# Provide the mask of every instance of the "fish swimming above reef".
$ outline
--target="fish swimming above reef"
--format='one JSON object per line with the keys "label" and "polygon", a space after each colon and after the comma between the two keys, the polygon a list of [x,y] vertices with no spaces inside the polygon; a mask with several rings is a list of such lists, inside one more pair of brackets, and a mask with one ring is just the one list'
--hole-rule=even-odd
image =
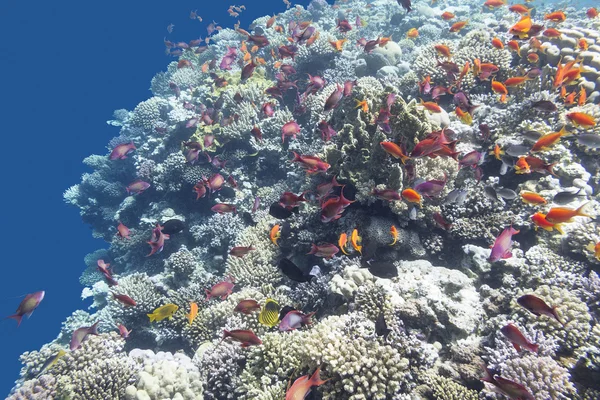
{"label": "fish swimming above reef", "polygon": [[147,314],[151,323],[155,321],[159,322],[165,319],[171,320],[174,314],[179,308],[176,304],[166,304],[154,310],[151,314]]}
{"label": "fish swimming above reef", "polygon": [[45,296],[45,291],[39,291],[26,295],[25,297],[21,302],[16,310],[15,314],[11,315],[5,318],[15,319],[17,322],[17,328],[21,324],[23,316],[30,317],[34,311],[39,305]]}

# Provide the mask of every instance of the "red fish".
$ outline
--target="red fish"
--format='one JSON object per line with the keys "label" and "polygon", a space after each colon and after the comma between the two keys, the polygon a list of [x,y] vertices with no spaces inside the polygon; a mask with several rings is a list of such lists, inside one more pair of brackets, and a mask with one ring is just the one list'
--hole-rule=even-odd
{"label": "red fish", "polygon": [[160,225],[157,223],[155,228],[152,231],[152,235],[151,240],[147,242],[151,247],[151,252],[147,256],[147,257],[157,253],[160,253],[163,249],[165,240],[170,238],[168,234],[163,234]]}
{"label": "red fish", "polygon": [[207,194],[207,191],[204,181],[199,181],[193,188],[193,190],[197,195],[196,201],[203,197]]}
{"label": "red fish", "polygon": [[508,339],[510,340],[516,350],[520,351],[522,347],[532,352],[537,352],[539,347],[538,345],[530,342],[526,338],[516,325],[509,323],[500,329],[501,333]]}
{"label": "red fish", "polygon": [[337,84],[337,88],[336,89],[327,99],[324,106],[324,111],[328,111],[333,109],[336,108],[344,95],[344,88]]}
{"label": "red fish", "polygon": [[373,195],[380,199],[388,201],[398,201],[402,199],[401,195],[395,190],[389,189],[383,189],[381,190],[374,188],[371,193]]}
{"label": "red fish", "polygon": [[317,194],[319,199],[323,200],[329,196],[333,191],[334,186],[335,187],[339,187],[344,186],[337,182],[335,175],[330,182],[326,182],[318,185],[316,189]]}
{"label": "red fish", "polygon": [[389,154],[393,157],[401,160],[402,164],[405,164],[407,160],[411,159],[409,158],[411,157],[407,156],[401,147],[394,143],[385,141],[386,142],[380,142],[381,147]]}
{"label": "red fish", "polygon": [[291,192],[284,192],[280,197],[279,204],[286,209],[290,210],[295,207],[299,206],[299,202],[304,202],[308,201],[304,198],[305,192],[301,193],[300,195],[296,195]]}
{"label": "red fish", "polygon": [[218,203],[211,207],[211,211],[216,212],[220,214],[229,213],[234,212],[232,213],[237,213],[237,210],[235,206],[230,204],[220,203]]}
{"label": "red fish", "polygon": [[499,392],[505,395],[510,399],[517,400],[535,400],[535,397],[522,385],[518,383],[502,377],[498,375],[492,375],[490,371],[486,369],[485,375],[481,380],[488,383],[492,384]]}
{"label": "red fish", "polygon": [[450,230],[452,224],[447,222],[442,215],[438,212],[437,212],[433,214],[433,218],[437,225],[441,228],[445,230]]}
{"label": "red fish", "polygon": [[274,115],[274,111],[273,104],[269,102],[265,103],[264,103],[261,109],[264,114],[268,117],[272,117]]}
{"label": "red fish", "polygon": [[111,160],[122,159],[126,159],[128,154],[129,154],[135,150],[136,150],[136,148],[132,141],[131,143],[121,144],[114,147],[109,156],[110,161]]}
{"label": "red fish", "polygon": [[263,342],[250,330],[233,330],[229,331],[227,330],[223,330],[223,336],[222,341],[229,337],[233,340],[242,343],[241,347],[248,347],[254,345],[259,345]]}
{"label": "red fish", "polygon": [[105,263],[103,259],[99,259],[98,261],[97,259],[97,270],[103,274],[106,275],[112,275],[110,269],[110,264]]}
{"label": "red fish", "polygon": [[321,221],[326,223],[332,221],[336,220],[340,218],[343,212],[348,205],[354,202],[349,200],[344,197],[343,192],[343,186],[339,197],[334,197],[327,200],[322,204],[321,211]]}
{"label": "red fish", "polygon": [[492,247],[491,253],[489,257],[489,262],[495,262],[501,259],[504,259],[512,257],[511,249],[512,241],[512,236],[520,232],[511,226],[503,230],[503,231],[496,239]]}
{"label": "red fish", "polygon": [[45,291],[40,291],[29,294],[27,294],[23,300],[22,300],[14,314],[5,318],[15,319],[17,322],[17,327],[20,326],[23,316],[30,317],[35,309],[39,306],[45,295]]}
{"label": "red fish", "polygon": [[137,305],[137,303],[130,297],[126,295],[122,294],[117,294],[113,293],[113,298],[117,300],[123,304],[127,306],[133,307]]}
{"label": "red fish", "polygon": [[517,303],[532,313],[537,316],[544,315],[554,319],[562,325],[564,326],[564,323],[560,320],[556,311],[557,306],[551,307],[542,299],[534,295],[530,294],[527,294],[522,296],[517,299]]}
{"label": "red fish", "polygon": [[339,248],[333,244],[329,243],[324,243],[326,244],[318,245],[312,244],[310,252],[306,254],[314,255],[318,257],[322,257],[326,259],[330,259],[339,252]]}
{"label": "red fish", "polygon": [[241,80],[244,81],[248,79],[252,76],[257,65],[254,60],[255,59],[251,59],[251,61],[246,65],[242,68],[241,76]]}
{"label": "red fish", "polygon": [[131,333],[133,331],[131,330],[127,330],[127,328],[123,325],[118,323],[117,328],[119,331],[119,333],[122,338],[127,339]]}
{"label": "red fish", "polygon": [[305,399],[313,386],[319,386],[327,382],[327,380],[321,380],[320,375],[320,368],[319,366],[312,376],[306,375],[300,377],[296,379],[292,385],[288,390],[286,394],[285,400],[301,400]]}
{"label": "red fish", "polygon": [[126,187],[126,190],[128,194],[132,194],[136,195],[142,193],[150,187],[150,184],[141,180],[136,180]]}
{"label": "red fish", "polygon": [[282,134],[281,139],[282,137],[282,144],[284,141],[286,136],[290,136],[294,139],[296,139],[296,135],[300,133],[301,128],[300,127],[296,121],[290,121],[283,125],[282,129],[281,130]]}
{"label": "red fish", "polygon": [[90,335],[98,335],[98,330],[97,330],[99,322],[95,322],[92,326],[79,328],[74,331],[70,343],[70,350],[73,351],[78,349],[87,338]]}
{"label": "red fish", "polygon": [[585,207],[587,207],[589,203],[585,203],[576,209],[564,207],[554,207],[549,210],[545,218],[549,222],[555,224],[559,224],[563,223],[572,222],[574,217],[578,216],[581,217],[592,217],[583,211]]}
{"label": "red fish", "polygon": [[117,227],[117,231],[116,236],[118,236],[121,238],[131,239],[130,238],[130,230],[123,224],[119,220],[119,224]]}
{"label": "red fish", "polygon": [[306,170],[307,174],[312,174],[321,172],[325,172],[329,169],[330,165],[322,160],[316,156],[300,155],[296,152],[292,152],[294,155],[294,159],[290,162],[295,162],[301,164]]}
{"label": "red fish", "polygon": [[245,300],[241,300],[234,309],[234,311],[239,312],[240,312],[247,315],[252,313],[261,309],[261,307],[259,303],[255,300],[251,299],[247,299]]}
{"label": "red fish", "polygon": [[257,142],[262,142],[263,140],[262,133],[261,129],[257,126],[255,125],[251,131],[251,133],[254,138]]}
{"label": "red fish", "polygon": [[218,297],[224,300],[231,294],[234,287],[234,281],[233,277],[229,276],[223,281],[216,284],[209,290],[207,289],[205,292],[207,296],[205,300],[206,302],[212,298]]}
{"label": "red fish", "polygon": [[252,246],[245,247],[239,246],[238,247],[234,247],[230,250],[229,254],[233,256],[241,258],[248,254],[251,250],[252,251],[257,249]]}
{"label": "red fish", "polygon": [[322,135],[322,140],[324,141],[328,141],[332,138],[330,137],[337,135],[337,133],[327,122],[327,121],[322,120],[324,121],[319,122],[318,127]]}

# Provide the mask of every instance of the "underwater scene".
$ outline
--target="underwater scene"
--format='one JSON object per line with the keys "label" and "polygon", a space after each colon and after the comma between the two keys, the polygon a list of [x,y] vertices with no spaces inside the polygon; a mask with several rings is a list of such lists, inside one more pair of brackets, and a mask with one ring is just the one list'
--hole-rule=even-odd
{"label": "underwater scene", "polygon": [[[600,399],[600,9],[597,3],[499,0],[376,0],[312,1],[305,7],[283,0],[288,10],[273,16],[264,2],[264,15],[246,27],[235,22],[246,6],[229,6],[230,22],[221,26],[193,10],[188,18],[198,21],[198,37],[179,37],[171,24],[165,31],[165,67],[150,82],[151,94],[132,110],[117,109],[109,122],[116,134],[104,152],[83,159],[90,171],[64,193],[64,200],[106,245],[87,256],[81,275],[82,299],[94,301],[89,308],[74,311],[53,341],[21,355],[22,370],[8,399],[245,400]],[[13,316],[19,325],[44,300],[44,291],[26,295]]]}

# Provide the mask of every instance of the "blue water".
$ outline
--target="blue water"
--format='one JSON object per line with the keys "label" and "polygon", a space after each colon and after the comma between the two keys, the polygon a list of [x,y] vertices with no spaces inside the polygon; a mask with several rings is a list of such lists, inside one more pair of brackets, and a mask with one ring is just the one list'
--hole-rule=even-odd
{"label": "blue water", "polygon": [[[0,62],[2,74],[2,135],[3,153],[0,159],[3,181],[2,278],[0,282],[0,317],[13,314],[21,300],[18,296],[40,290],[46,290],[46,297],[37,311],[17,329],[14,320],[0,321],[0,338],[4,344],[0,364],[0,394],[10,392],[21,366],[18,357],[22,352],[39,348],[56,337],[63,320],[75,310],[88,307],[79,300],[82,288],[78,280],[84,265],[83,258],[87,253],[104,246],[104,242],[92,238],[90,229],[81,222],[77,209],[65,204],[62,199],[63,190],[78,182],[81,174],[86,171],[80,160],[92,153],[104,154],[106,143],[119,132],[105,123],[117,108],[131,109],[148,97],[151,78],[159,71],[164,70],[170,59],[164,55],[163,37],[167,35],[166,27],[171,23],[176,25],[172,36],[186,40],[206,34],[205,25],[189,20],[189,12],[196,9],[208,21],[213,19],[227,26],[236,22],[225,12],[228,6],[221,2],[194,2],[190,1],[142,3],[108,0],[101,3],[28,1],[3,0],[0,4]],[[279,1],[266,7],[262,1],[245,1],[248,10],[239,18],[246,25],[256,17],[285,10],[285,5]]]}

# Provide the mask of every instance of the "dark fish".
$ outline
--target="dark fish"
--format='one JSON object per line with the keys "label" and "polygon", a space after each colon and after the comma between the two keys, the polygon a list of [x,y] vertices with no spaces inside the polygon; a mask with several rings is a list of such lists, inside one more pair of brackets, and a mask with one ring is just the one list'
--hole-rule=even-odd
{"label": "dark fish", "polygon": [[532,108],[534,108],[539,111],[548,112],[553,112],[557,111],[557,106],[551,101],[544,100],[540,100],[532,103]]}
{"label": "dark fish", "polygon": [[496,194],[504,199],[508,200],[512,200],[516,198],[518,194],[514,191],[510,189],[506,188],[499,188],[497,189],[496,190]]}
{"label": "dark fish", "polygon": [[522,136],[526,139],[530,141],[535,142],[542,136],[543,136],[543,133],[537,131],[531,130],[529,130],[522,133]]}
{"label": "dark fish", "polygon": [[312,276],[307,274],[294,263],[290,260],[286,258],[282,258],[278,264],[278,266],[283,273],[285,275],[289,278],[297,282],[307,282],[311,280]]}
{"label": "dark fish", "polygon": [[463,204],[466,199],[467,193],[467,191],[463,189],[453,189],[446,197],[443,204],[449,204],[456,203],[460,205]]}
{"label": "dark fish", "polygon": [[289,306],[283,306],[285,307],[281,308],[279,315],[279,320],[283,320],[284,317],[291,311],[297,310],[293,307]]}
{"label": "dark fish", "polygon": [[484,194],[486,197],[487,198],[493,201],[497,201],[498,200],[498,196],[496,190],[491,186],[485,186],[484,189]]}
{"label": "dark fish", "polygon": [[389,279],[398,276],[398,271],[396,266],[392,262],[376,261],[371,260],[363,263],[362,266],[368,268],[369,272],[373,275],[382,278],[387,278]]}
{"label": "dark fish", "polygon": [[185,227],[185,226],[184,222],[178,219],[170,219],[162,224],[161,226],[161,230],[163,234],[166,234],[170,235],[178,233],[182,231]]}
{"label": "dark fish", "polygon": [[562,205],[570,203],[580,196],[586,196],[586,194],[585,193],[581,194],[582,189],[579,189],[579,190],[575,192],[570,190],[560,192],[556,194],[553,198],[553,202],[557,204]]}
{"label": "dark fish", "polygon": [[219,192],[219,197],[230,199],[232,199],[236,197],[236,194],[234,189],[230,187],[227,186],[227,187],[224,186]]}
{"label": "dark fish", "polygon": [[289,210],[284,207],[283,207],[277,202],[273,203],[272,203],[269,209],[269,214],[274,217],[280,219],[284,219],[289,218],[292,214],[292,210]]}
{"label": "dark fish", "polygon": [[392,330],[388,328],[388,327],[385,320],[384,313],[382,312],[381,311],[375,322],[375,332],[377,336],[383,336],[384,340],[388,338],[387,337]]}
{"label": "dark fish", "polygon": [[576,141],[580,144],[593,149],[597,149],[600,148],[600,135],[596,134],[581,134],[576,136],[575,137]]}
{"label": "dark fish", "polygon": [[531,146],[519,145],[512,145],[507,148],[506,147],[505,153],[511,156],[518,157],[528,154],[531,149]]}

